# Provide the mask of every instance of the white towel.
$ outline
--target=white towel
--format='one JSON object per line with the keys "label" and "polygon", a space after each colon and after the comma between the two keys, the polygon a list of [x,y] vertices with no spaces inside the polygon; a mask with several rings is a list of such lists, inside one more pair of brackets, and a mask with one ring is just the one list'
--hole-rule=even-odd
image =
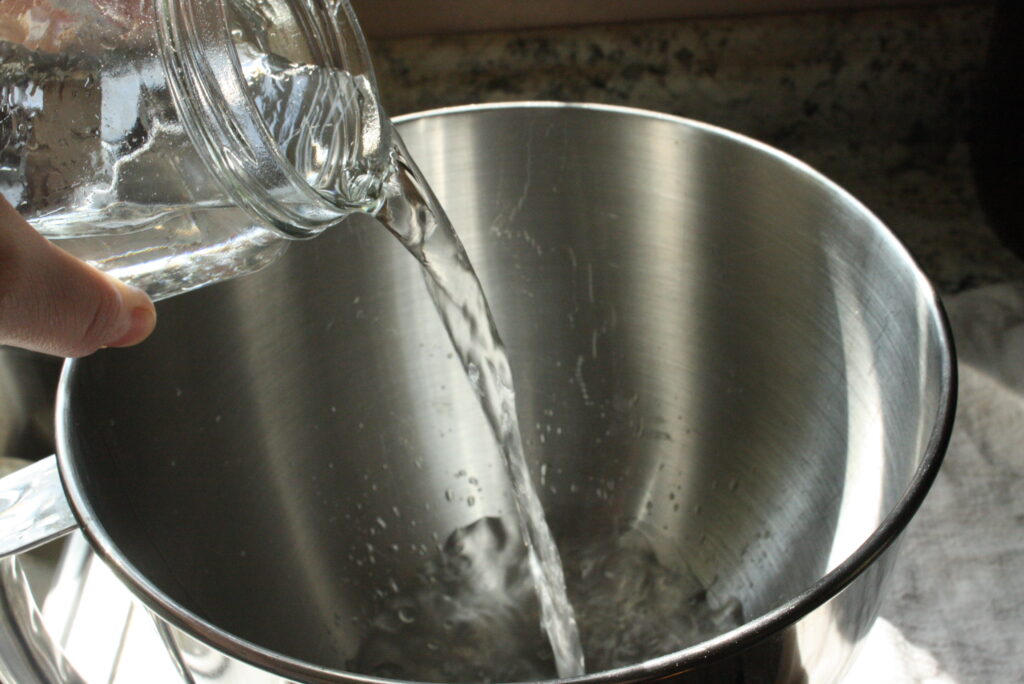
{"label": "white towel", "polygon": [[958,352],[960,385],[958,409],[951,444],[935,484],[907,531],[882,609],[882,617],[870,633],[843,684],[1017,684],[1024,681],[1024,283],[983,287],[949,298],[946,303]]}

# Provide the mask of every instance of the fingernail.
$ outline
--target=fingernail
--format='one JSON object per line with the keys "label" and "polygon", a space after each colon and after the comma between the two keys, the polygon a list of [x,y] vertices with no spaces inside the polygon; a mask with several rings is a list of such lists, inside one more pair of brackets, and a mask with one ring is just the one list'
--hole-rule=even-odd
{"label": "fingernail", "polygon": [[156,321],[155,310],[151,306],[139,306],[132,309],[130,315],[130,324],[128,330],[120,337],[105,346],[109,347],[125,347],[134,345],[146,339],[154,329]]}

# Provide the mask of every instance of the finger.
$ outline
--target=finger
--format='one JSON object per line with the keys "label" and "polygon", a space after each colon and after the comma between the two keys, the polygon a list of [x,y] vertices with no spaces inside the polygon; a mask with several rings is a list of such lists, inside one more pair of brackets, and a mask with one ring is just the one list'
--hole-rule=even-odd
{"label": "finger", "polygon": [[40,235],[0,196],[0,343],[55,355],[76,357],[87,355],[104,346],[121,347],[139,343],[152,332],[156,319],[155,307],[145,293],[122,283],[60,249]]}

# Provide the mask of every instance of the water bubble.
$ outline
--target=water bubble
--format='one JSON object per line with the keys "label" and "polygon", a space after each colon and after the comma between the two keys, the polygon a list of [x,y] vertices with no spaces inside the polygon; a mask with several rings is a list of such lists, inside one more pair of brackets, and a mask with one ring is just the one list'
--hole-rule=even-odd
{"label": "water bubble", "polygon": [[483,391],[480,385],[480,369],[474,362],[467,362],[466,367],[467,376],[474,390],[478,395],[483,396]]}

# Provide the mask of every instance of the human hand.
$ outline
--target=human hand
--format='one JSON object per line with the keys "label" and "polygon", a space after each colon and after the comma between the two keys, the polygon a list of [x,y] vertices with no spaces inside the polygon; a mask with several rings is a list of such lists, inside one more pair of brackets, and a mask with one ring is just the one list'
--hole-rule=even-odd
{"label": "human hand", "polygon": [[156,323],[155,307],[145,293],[122,283],[62,250],[35,231],[4,198],[0,195],[0,343],[54,355],[74,357],[85,356],[103,347],[122,347],[134,345],[148,337]]}

